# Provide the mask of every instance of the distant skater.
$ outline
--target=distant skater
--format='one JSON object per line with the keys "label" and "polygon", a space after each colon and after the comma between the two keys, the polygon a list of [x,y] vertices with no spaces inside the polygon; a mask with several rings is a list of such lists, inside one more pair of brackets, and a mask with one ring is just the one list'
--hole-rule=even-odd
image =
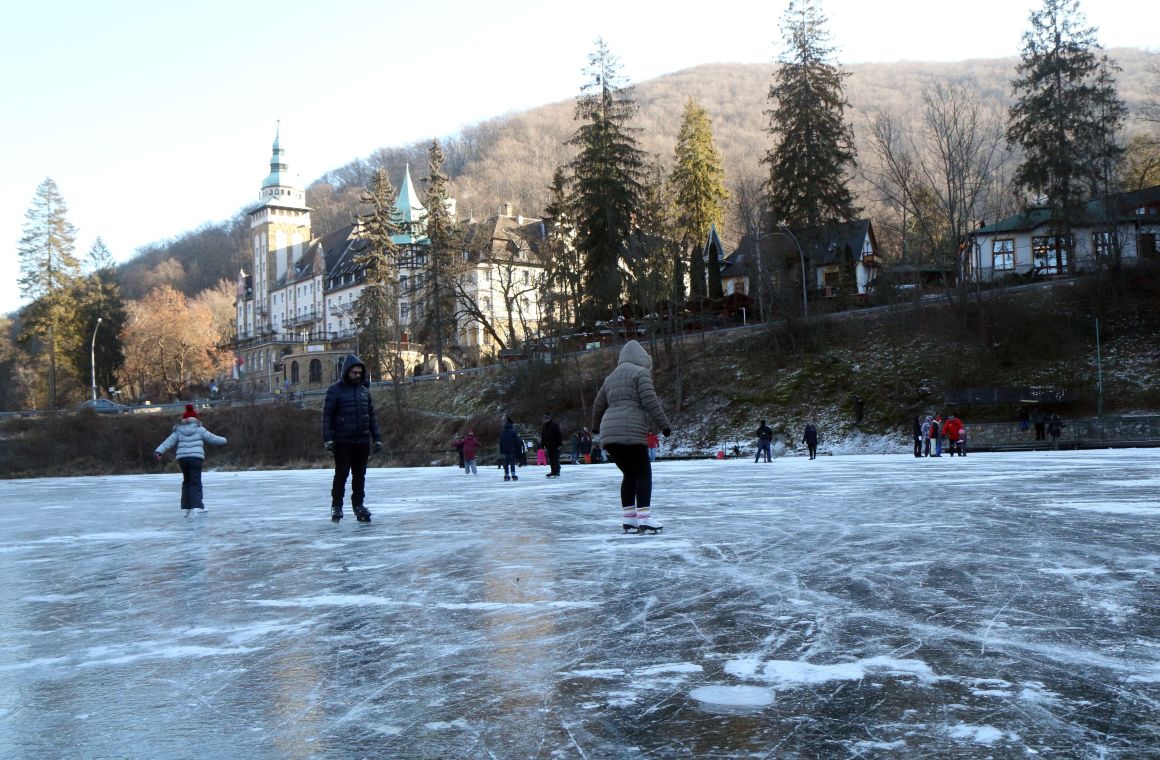
{"label": "distant skater", "polygon": [[810,460],[816,459],[818,435],[816,427],[813,423],[807,423],[804,430],[802,442],[806,444],[808,451]]}
{"label": "distant skater", "polygon": [[180,422],[174,425],[172,433],[154,450],[154,458],[159,462],[165,452],[176,446],[176,458],[183,475],[180,506],[182,510],[205,509],[203,500],[202,469],[205,456],[204,443],[223,445],[227,444],[227,439],[212,433],[202,425],[193,404],[187,404]]}
{"label": "distant skater", "polygon": [[773,436],[771,428],[766,424],[766,420],[761,419],[759,423],[759,427],[756,432],[757,440],[757,453],[755,457],[754,463],[758,463],[763,455],[766,463],[771,462],[771,455],[770,448]]}
{"label": "distant skater", "polygon": [[541,447],[545,450],[547,462],[550,467],[550,471],[545,477],[552,478],[560,477],[560,449],[563,441],[561,427],[552,419],[550,414],[545,413],[543,417],[543,424],[541,432]]}
{"label": "distant skater", "polygon": [[322,424],[324,448],[333,453],[335,466],[331,492],[331,521],[337,523],[343,518],[343,504],[347,478],[351,478],[351,498],[352,510],[359,522],[370,522],[371,514],[365,506],[365,475],[370,453],[381,451],[381,435],[376,416],[365,365],[356,355],[346,356],[339,379],[328,388],[323,405]]}
{"label": "distant skater", "polygon": [[923,437],[922,428],[922,423],[918,414],[913,416],[913,429],[912,433],[913,445],[913,452],[915,458],[922,458],[922,441]]}
{"label": "distant skater", "polygon": [[479,444],[472,431],[468,430],[462,439],[455,442],[455,446],[462,451],[463,459],[464,463],[463,468],[466,475],[478,475],[476,456],[478,452]]}
{"label": "distant skater", "polygon": [[1053,448],[1058,450],[1059,446],[1059,439],[1062,433],[1062,429],[1064,426],[1058,412],[1053,412],[1048,420],[1047,425],[1048,432],[1052,438]]}
{"label": "distant skater", "polygon": [[666,438],[671,434],[670,423],[661,405],[651,376],[652,360],[638,341],[630,340],[620,351],[618,365],[605,379],[594,401],[592,432],[601,434],[601,444],[622,473],[621,494],[624,532],[634,530],[639,533],[660,531],[663,527],[651,514],[652,478],[647,446],[648,428],[659,429]]}
{"label": "distant skater", "polygon": [[523,443],[511,417],[507,417],[500,437],[500,451],[503,458],[504,481],[518,481],[517,468],[520,453],[523,448]]}

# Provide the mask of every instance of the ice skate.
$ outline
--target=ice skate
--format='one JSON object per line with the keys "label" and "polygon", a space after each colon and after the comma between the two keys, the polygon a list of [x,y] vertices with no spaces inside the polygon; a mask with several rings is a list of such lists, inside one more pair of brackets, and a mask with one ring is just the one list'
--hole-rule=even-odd
{"label": "ice skate", "polygon": [[330,520],[334,523],[339,523],[343,516],[342,506],[333,506],[331,512]]}
{"label": "ice skate", "polygon": [[624,509],[623,514],[622,525],[624,533],[637,532],[639,527],[637,513],[635,507],[629,507]]}
{"label": "ice skate", "polygon": [[642,534],[647,533],[657,533],[664,528],[657,519],[652,517],[648,509],[638,509],[637,512],[638,533]]}
{"label": "ice skate", "polygon": [[512,481],[518,481],[518,476],[514,474],[511,477]]}
{"label": "ice skate", "polygon": [[371,522],[371,512],[362,506],[352,508],[358,522],[368,523]]}

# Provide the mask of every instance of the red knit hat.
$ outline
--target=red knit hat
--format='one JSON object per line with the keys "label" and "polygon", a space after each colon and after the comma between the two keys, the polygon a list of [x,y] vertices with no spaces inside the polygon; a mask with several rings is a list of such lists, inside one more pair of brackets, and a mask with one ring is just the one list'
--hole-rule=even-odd
{"label": "red knit hat", "polygon": [[193,404],[185,404],[185,411],[182,416],[183,420],[191,417],[199,419],[198,415]]}

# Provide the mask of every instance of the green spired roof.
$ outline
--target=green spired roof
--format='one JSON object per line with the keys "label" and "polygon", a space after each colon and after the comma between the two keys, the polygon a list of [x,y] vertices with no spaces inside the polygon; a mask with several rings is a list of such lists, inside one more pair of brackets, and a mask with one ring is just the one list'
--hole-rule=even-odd
{"label": "green spired roof", "polygon": [[395,244],[402,245],[425,244],[427,240],[424,233],[427,211],[419,200],[412,181],[408,163],[405,169],[405,175],[395,202],[396,220],[403,226],[404,230],[400,235],[391,236]]}
{"label": "green spired roof", "polygon": [[262,184],[262,188],[279,186],[292,187],[293,183],[285,157],[285,152],[280,146],[280,120],[277,125],[275,139],[273,143],[269,174]]}

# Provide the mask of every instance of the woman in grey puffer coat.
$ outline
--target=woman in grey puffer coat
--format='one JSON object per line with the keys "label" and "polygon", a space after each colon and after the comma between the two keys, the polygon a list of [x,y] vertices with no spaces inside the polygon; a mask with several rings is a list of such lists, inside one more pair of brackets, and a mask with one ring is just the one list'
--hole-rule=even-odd
{"label": "woman in grey puffer coat", "polygon": [[173,432],[155,449],[154,456],[159,462],[164,453],[176,445],[176,456],[183,475],[181,495],[181,510],[204,509],[202,481],[202,467],[205,455],[204,443],[223,445],[227,444],[227,439],[212,433],[203,427],[192,404],[187,404],[181,422],[173,427]]}
{"label": "woman in grey puffer coat", "polygon": [[651,377],[652,360],[639,342],[632,340],[621,349],[618,367],[605,379],[594,402],[592,432],[600,434],[601,444],[623,474],[621,489],[624,531],[659,531],[662,526],[651,514],[652,477],[647,445],[647,431],[660,429],[666,437],[671,433],[669,421],[662,408]]}

